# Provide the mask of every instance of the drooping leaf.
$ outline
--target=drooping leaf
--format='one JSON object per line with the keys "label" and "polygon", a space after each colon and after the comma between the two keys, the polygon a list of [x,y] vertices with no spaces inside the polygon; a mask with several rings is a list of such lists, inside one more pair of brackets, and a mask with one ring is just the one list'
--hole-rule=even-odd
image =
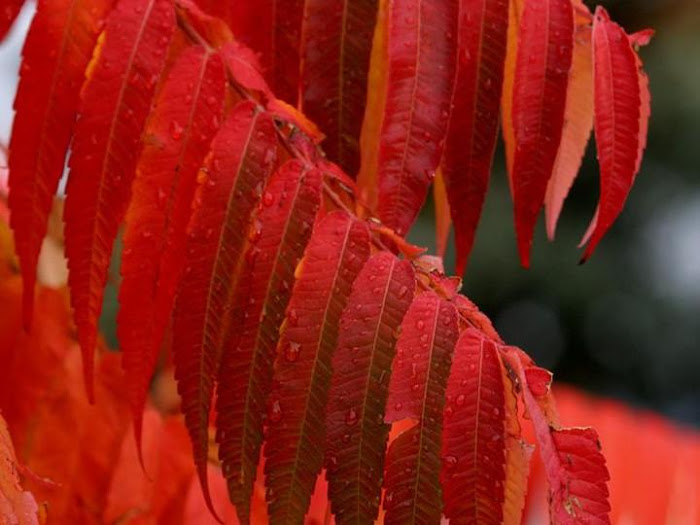
{"label": "drooping leaf", "polygon": [[508,20],[508,0],[460,0],[456,73],[452,93],[452,105],[442,166],[455,232],[455,241],[457,252],[456,274],[460,275],[464,273],[486,194],[498,129],[499,108],[501,95],[506,48]]}
{"label": "drooping leaf", "polygon": [[549,488],[550,516],[554,524],[573,524],[577,523],[610,524],[610,511],[609,494],[607,484],[609,477],[596,432],[591,428],[560,428],[542,406],[542,402],[531,388],[531,382],[528,378],[527,371],[531,365],[524,361],[529,360],[519,349],[507,348],[506,353],[507,363],[517,376],[525,406],[533,427]]}
{"label": "drooping leaf", "polygon": [[565,199],[578,173],[593,126],[593,71],[591,38],[592,34],[591,27],[592,17],[586,6],[579,0],[573,0],[575,20],[573,56],[565,109],[562,137],[552,175],[549,181],[544,201],[546,229],[549,239],[553,240],[558,219]]}
{"label": "drooping leaf", "polygon": [[301,55],[301,108],[320,128],[327,137],[323,144],[325,151],[330,159],[336,162],[354,178],[359,170],[359,138],[364,113],[372,38],[377,16],[378,0],[305,0],[304,26]]}
{"label": "drooping leaf", "polygon": [[[620,213],[640,167],[642,154],[645,147],[648,126],[650,98],[647,78],[641,67],[641,62],[633,47],[633,39],[617,24],[611,21],[605,9],[599,6],[595,14],[593,27],[595,132],[600,168],[601,189],[597,213],[591,225],[592,232],[582,260],[587,260]],[[649,39],[648,33],[638,43],[646,43]]]}
{"label": "drooping leaf", "polygon": [[339,211],[328,215],[316,226],[300,266],[281,332],[275,367],[275,385],[270,398],[277,411],[275,417],[270,419],[270,427],[265,447],[269,511],[272,522],[302,522],[307,511],[316,480],[323,464],[323,451],[325,443],[325,410],[330,385],[332,356],[337,344],[340,316],[346,304],[353,283],[369,255],[369,236],[367,226]]}
{"label": "drooping leaf", "polygon": [[141,142],[141,132],[149,112],[156,83],[165,63],[166,53],[175,25],[172,0],[121,0],[110,13],[82,89],[81,115],[76,125],[69,164],[70,168],[64,217],[66,225],[66,253],[68,261],[72,305],[85,365],[85,376],[88,395],[92,398],[92,364],[97,328],[112,247],[121,220],[127,206]]}
{"label": "drooping leaf", "polygon": [[341,317],[338,346],[333,358],[333,374],[326,418],[327,426],[326,461],[332,510],[338,524],[371,522],[377,517],[384,464],[384,457],[389,427],[383,420],[391,370],[391,365],[395,352],[395,335],[410,304],[414,293],[415,279],[411,264],[407,261],[400,261],[390,253],[380,252],[370,258],[355,281],[348,303]]}
{"label": "drooping leaf", "polygon": [[381,131],[378,166],[379,172],[378,213],[383,223],[402,236],[408,232],[425,200],[430,183],[439,164],[447,125],[455,66],[456,24],[458,11],[456,2],[449,0],[396,0],[389,3],[388,22],[388,61],[386,102]]}
{"label": "drooping leaf", "polygon": [[417,423],[391,443],[387,453],[384,507],[386,511],[385,523],[440,523],[442,505],[440,485],[440,456],[442,436],[442,421],[446,386],[450,368],[452,354],[459,335],[457,311],[453,305],[441,299],[433,292],[427,292],[418,296],[413,302],[405,316],[397,344],[397,355],[394,361],[385,418],[385,422],[394,422],[406,418],[416,419]]}
{"label": "drooping leaf", "polygon": [[495,343],[486,338],[474,328],[467,328],[462,334],[456,345],[451,373],[447,386],[447,403],[444,414],[441,481],[443,490],[444,514],[453,523],[501,523],[503,518],[505,467],[505,407],[504,386],[498,349]]}
{"label": "drooping leaf", "polygon": [[512,114],[515,147],[511,174],[518,250],[523,267],[529,267],[532,241],[536,220],[544,201],[547,185],[552,173],[561,140],[569,76],[572,60],[574,33],[572,0],[548,0],[541,2],[525,2],[520,22],[518,45],[513,91]]}
{"label": "drooping leaf", "polygon": [[237,274],[240,270],[251,215],[261,196],[263,185],[274,166],[276,141],[274,125],[270,118],[252,102],[241,102],[233,110],[213,140],[200,180],[188,229],[184,272],[179,288],[174,315],[173,351],[178,389],[182,398],[182,409],[193,444],[195,461],[205,494],[209,414],[214,383],[223,347]]}
{"label": "drooping leaf", "polygon": [[24,4],[24,0],[4,0],[2,6],[0,6],[0,43],[4,40],[8,33],[21,9]]}
{"label": "drooping leaf", "polygon": [[[226,337],[217,393],[217,439],[223,471],[228,483],[230,497],[236,506],[241,522],[248,522],[250,501],[263,435],[263,426],[267,398],[271,389],[273,366],[278,335],[291,294],[295,268],[303,253],[310,236],[320,201],[321,172],[310,168],[293,159],[282,166],[271,179],[266,189],[252,228],[250,245],[245,256],[245,266],[236,291],[231,315],[240,321]],[[273,420],[279,416],[279,406],[272,404],[268,420]]]}
{"label": "drooping leaf", "polygon": [[126,215],[126,228],[123,242],[124,248],[121,266],[122,281],[119,296],[121,306],[117,320],[118,332],[135,421],[134,429],[139,443],[141,430],[141,419],[148,387],[171,314],[178,282],[184,265],[186,229],[190,215],[197,174],[222,117],[225,80],[223,65],[219,56],[197,46],[185,50],[173,67],[159,94],[144,134],[144,148],[137,167],[130,205]]}
{"label": "drooping leaf", "polygon": [[39,3],[25,43],[19,84],[14,104],[15,116],[9,149],[9,206],[12,211],[11,225],[15,233],[15,245],[22,270],[24,285],[24,323],[27,328],[31,323],[37,260],[46,229],[53,196],[64,168],[65,155],[73,128],[84,73],[107,10],[111,7],[111,0],[46,0]]}

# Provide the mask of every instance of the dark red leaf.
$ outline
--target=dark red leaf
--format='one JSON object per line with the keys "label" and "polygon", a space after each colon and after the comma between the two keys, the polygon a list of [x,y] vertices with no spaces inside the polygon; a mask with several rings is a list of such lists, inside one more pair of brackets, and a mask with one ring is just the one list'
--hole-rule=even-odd
{"label": "dark red leaf", "polygon": [[220,56],[207,52],[200,46],[185,50],[173,67],[157,99],[144,134],[144,147],[137,169],[123,240],[124,247],[121,267],[122,281],[119,293],[120,309],[117,321],[118,332],[135,421],[136,442],[140,444],[141,418],[148,387],[173,307],[175,293],[184,264],[186,229],[189,220],[198,171],[209,149],[209,144],[219,126],[222,115],[225,81],[223,65]]}
{"label": "dark red leaf", "polygon": [[21,267],[24,283],[24,323],[27,328],[31,325],[37,259],[46,230],[53,197],[64,169],[65,155],[73,128],[85,71],[104,17],[112,4],[112,0],[46,0],[39,4],[25,43],[19,84],[14,106],[16,112],[9,149],[9,206],[12,211],[11,225],[15,233],[15,244]]}
{"label": "dark red leaf", "polygon": [[394,361],[386,410],[385,421],[391,423],[406,418],[414,419],[418,422],[392,442],[387,453],[384,507],[386,511],[385,523],[440,523],[442,500],[440,486],[440,458],[442,435],[442,422],[446,388],[452,354],[459,335],[457,311],[451,303],[441,299],[432,291],[418,295],[405,315],[397,345],[397,355]]}
{"label": "dark red leaf", "polygon": [[[226,334],[224,354],[219,375],[219,387],[217,393],[217,439],[223,471],[228,483],[230,495],[242,522],[248,520],[250,502],[263,435],[263,424],[266,411],[266,401],[271,389],[273,366],[278,335],[291,294],[295,268],[303,253],[310,236],[320,202],[321,173],[292,160],[282,166],[273,176],[265,192],[251,231],[251,242],[245,256],[245,266],[236,291],[231,312],[233,328]],[[273,421],[279,417],[279,405],[272,404],[267,421]]]}
{"label": "dark red leaf", "polygon": [[451,374],[447,386],[447,404],[444,412],[441,479],[443,491],[444,513],[451,523],[486,523],[501,524],[503,517],[503,505],[505,498],[505,404],[504,385],[499,352],[496,344],[472,327],[463,331],[455,349]]}
{"label": "dark red leaf", "polygon": [[195,205],[188,227],[185,269],[178,291],[173,324],[173,348],[176,376],[187,425],[193,443],[195,463],[206,495],[206,474],[208,435],[208,421],[215,378],[223,347],[231,303],[236,281],[235,276],[239,273],[251,215],[260,198],[263,184],[274,167],[276,139],[274,125],[269,116],[259,111],[253,102],[242,102],[235,107],[215,137],[205,164],[195,198]]}
{"label": "dark red leaf", "polygon": [[378,167],[379,190],[378,201],[379,219],[402,236],[408,232],[425,200],[430,183],[439,164],[447,126],[456,58],[455,48],[458,11],[457,3],[451,0],[396,0],[389,3],[388,22],[388,63],[386,100],[380,139]]}
{"label": "dark red leaf", "polygon": [[356,280],[346,307],[341,318],[338,346],[333,358],[333,374],[326,418],[327,428],[326,461],[332,510],[338,523],[371,523],[378,513],[385,453],[389,427],[383,420],[397,331],[414,295],[415,279],[411,264],[407,261],[399,261],[392,253],[380,252],[369,259]]}
{"label": "dark red leaf", "polygon": [[331,379],[331,364],[338,338],[340,316],[346,304],[353,282],[369,256],[369,236],[367,226],[342,212],[333,212],[325,217],[316,227],[297,273],[298,279],[295,284],[282,328],[275,367],[275,386],[270,398],[273,405],[279,409],[276,420],[272,420],[265,448],[266,462],[265,467],[267,482],[270,519],[274,522],[301,522],[307,510],[317,477],[323,465],[323,451],[325,444],[325,411]]}
{"label": "dark red leaf", "polygon": [[569,76],[572,60],[574,32],[572,0],[547,0],[539,2],[525,2],[520,21],[517,55],[513,90],[512,115],[515,145],[511,175],[519,256],[523,267],[529,267],[532,241],[537,217],[544,201],[547,185],[552,173],[561,140]]}
{"label": "dark red leaf", "polygon": [[82,90],[81,116],[76,125],[69,164],[70,168],[64,217],[66,228],[66,253],[68,261],[71,299],[85,366],[85,374],[88,393],[92,398],[92,366],[97,327],[114,239],[127,206],[141,143],[141,132],[150,110],[154,89],[165,63],[169,43],[175,28],[172,0],[121,0],[107,18],[106,26]]}
{"label": "dark red leaf", "polygon": [[456,272],[459,276],[464,273],[486,194],[498,129],[498,122],[505,56],[508,21],[508,0],[459,0],[458,52],[457,66],[452,95],[452,106],[442,167],[454,225],[457,254]]}
{"label": "dark red leaf", "polygon": [[378,0],[306,0],[301,59],[301,108],[320,128],[327,137],[323,147],[330,159],[336,162],[354,178],[359,170],[359,138],[364,114],[370,54],[377,15]]}

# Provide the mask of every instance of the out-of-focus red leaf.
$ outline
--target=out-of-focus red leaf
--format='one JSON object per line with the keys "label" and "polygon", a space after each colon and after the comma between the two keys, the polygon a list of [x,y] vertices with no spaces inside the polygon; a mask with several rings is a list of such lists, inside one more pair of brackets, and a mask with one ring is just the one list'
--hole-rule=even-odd
{"label": "out-of-focus red leaf", "polygon": [[119,293],[120,309],[117,321],[119,338],[135,423],[136,440],[140,441],[141,426],[140,422],[149,384],[171,315],[177,286],[185,261],[185,232],[190,215],[197,174],[222,117],[225,78],[221,58],[198,47],[192,47],[183,53],[173,67],[157,99],[145,131],[144,145],[132,190],[132,197],[126,218],[121,267],[122,281]]}
{"label": "out-of-focus red leaf", "polygon": [[457,3],[452,0],[396,0],[389,3],[388,22],[388,64],[385,106],[380,139],[378,162],[378,214],[383,223],[402,236],[408,232],[425,200],[429,186],[439,165],[447,126],[456,58]]}
{"label": "out-of-focus red leaf", "polygon": [[11,525],[38,525],[39,521],[37,504],[32,494],[22,489],[19,481],[17,460],[11,438],[4,420],[0,414],[0,523]]}
{"label": "out-of-focus red leaf", "polygon": [[552,173],[561,140],[569,76],[572,60],[574,33],[572,0],[547,0],[540,2],[525,2],[521,13],[513,90],[512,117],[515,145],[511,175],[519,256],[523,267],[529,267],[532,239],[538,214],[544,202],[547,185]]}
{"label": "out-of-focus red leaf", "polygon": [[[295,269],[309,240],[320,203],[321,172],[293,160],[283,165],[271,178],[255,217],[250,245],[245,256],[245,264],[235,294],[231,315],[241,320],[234,330],[230,330],[225,341],[226,350],[221,365],[217,395],[217,441],[219,445],[219,455],[231,498],[235,505],[240,519],[245,522],[249,517],[251,496],[262,442],[267,400],[272,384],[273,366],[278,335],[291,294]],[[267,418],[269,423],[279,416],[279,406],[272,403]]]}
{"label": "out-of-focus red leaf", "polygon": [[332,510],[340,523],[373,522],[378,512],[385,451],[389,427],[383,420],[392,362],[395,352],[396,331],[400,325],[413,297],[415,285],[414,271],[408,261],[399,261],[392,253],[380,252],[370,258],[355,281],[348,303],[341,317],[338,346],[333,358],[333,374],[326,418],[327,426],[326,461]]}
{"label": "out-of-focus red leaf", "polygon": [[325,409],[330,386],[332,357],[337,343],[340,317],[354,281],[369,255],[369,233],[366,225],[353,219],[343,212],[337,211],[326,216],[315,228],[304,257],[297,271],[298,276],[281,330],[275,367],[275,384],[270,400],[279,410],[275,418],[271,418],[265,449],[266,459],[266,472],[270,518],[274,522],[301,522],[308,509],[312,493],[323,464],[323,450],[325,443]]}
{"label": "out-of-focus red leaf", "polygon": [[182,398],[182,408],[194,447],[195,462],[206,494],[206,474],[209,413],[214,384],[230,318],[229,314],[237,276],[243,263],[242,257],[252,213],[260,198],[264,184],[275,163],[275,130],[272,120],[252,102],[245,101],[236,106],[213,140],[200,180],[189,225],[185,267],[176,302],[173,327],[173,349],[178,390]]}
{"label": "out-of-focus red leaf", "polygon": [[377,16],[378,0],[306,0],[301,55],[301,108],[316,123],[327,137],[323,146],[330,159],[336,162],[352,177],[356,177],[359,167],[359,139],[365,107],[367,84],[372,38]]}
{"label": "out-of-focus red leaf", "polygon": [[[184,497],[191,482],[196,479],[196,472],[191,457],[191,448],[186,428],[182,420],[177,417],[164,418],[152,408],[146,408],[143,418],[143,433],[142,450],[138,451],[132,433],[126,433],[114,466],[105,510],[102,519],[104,523],[117,523],[142,524],[159,522],[181,523],[185,502]],[[139,459],[142,454],[145,473]]]}
{"label": "out-of-focus red leaf", "polygon": [[[14,104],[15,116],[9,149],[10,191],[9,206],[12,211],[11,225],[15,233],[15,243],[21,266],[24,282],[24,323],[27,328],[31,324],[37,261],[45,234],[53,197],[64,169],[64,159],[74,125],[84,74],[105,15],[112,4],[111,0],[47,0],[39,3],[25,43],[19,84]],[[7,4],[0,8],[0,13],[6,13],[11,6]]]}
{"label": "out-of-focus red leaf", "polygon": [[165,63],[169,42],[176,26],[172,0],[121,0],[109,14],[95,55],[86,74],[87,79],[82,89],[81,117],[76,124],[69,163],[70,168],[64,217],[66,225],[66,251],[69,268],[69,282],[78,335],[84,359],[85,380],[88,396],[92,398],[92,362],[103,295],[113,243],[122,217],[127,207],[141,143],[141,132],[150,110],[154,89]]}
{"label": "out-of-focus red leaf", "polygon": [[447,403],[444,411],[441,477],[445,517],[461,523],[501,523],[503,516],[503,503],[505,499],[505,408],[504,385],[498,347],[474,328],[467,328],[461,335],[456,345],[451,372],[447,386]]}
{"label": "out-of-focus red leaf", "polygon": [[457,254],[456,272],[459,276],[464,273],[486,194],[498,129],[498,120],[505,58],[508,21],[508,0],[460,0],[456,73],[452,93],[452,106],[442,167],[454,225]]}
{"label": "out-of-focus red leaf", "polygon": [[573,0],[574,10],[574,39],[572,63],[568,86],[563,130],[557,157],[544,199],[546,230],[550,240],[554,239],[556,225],[566,197],[578,173],[593,126],[593,54],[591,42],[592,32],[591,27],[592,17],[587,7],[579,0]]}
{"label": "out-of-focus red leaf", "polygon": [[24,4],[24,0],[4,0],[2,6],[0,6],[0,43],[4,40],[8,33],[21,9]]}
{"label": "out-of-focus red leaf", "polygon": [[600,241],[621,212],[639,169],[646,142],[650,109],[650,97],[647,77],[643,71],[641,62],[633,46],[647,43],[652,35],[649,31],[642,32],[640,37],[630,38],[618,24],[611,21],[605,9],[599,5],[595,13],[593,31],[595,121],[594,125],[600,168],[600,197],[597,211],[591,226],[592,232],[582,259],[587,261]]}
{"label": "out-of-focus red leaf", "polygon": [[415,425],[400,435],[390,444],[387,454],[384,506],[386,523],[439,523],[442,507],[440,484],[440,458],[442,435],[442,422],[446,387],[451,363],[452,354],[459,335],[457,310],[450,302],[441,299],[433,292],[427,292],[418,296],[411,305],[402,323],[389,388],[385,421],[390,423],[407,418],[418,421]]}

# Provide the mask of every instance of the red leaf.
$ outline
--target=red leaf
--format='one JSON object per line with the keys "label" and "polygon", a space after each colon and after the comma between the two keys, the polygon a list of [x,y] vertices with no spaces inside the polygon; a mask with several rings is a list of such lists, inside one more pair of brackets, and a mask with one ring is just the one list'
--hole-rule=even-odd
{"label": "red leaf", "polygon": [[19,481],[18,465],[13,446],[5,421],[0,414],[0,523],[11,525],[39,525],[38,506],[31,492],[23,491]]}
{"label": "red leaf", "polygon": [[573,39],[573,11],[571,0],[549,0],[542,2],[525,2],[521,18],[513,93],[512,111],[515,145],[512,172],[512,185],[519,256],[523,267],[529,267],[531,247],[537,216],[544,201],[547,185],[552,173],[561,140],[569,76],[572,61]]}
{"label": "red leaf", "polygon": [[234,79],[243,87],[249,90],[261,92],[268,99],[273,99],[274,97],[267,83],[263,77],[261,72],[262,70],[257,57],[252,50],[235,41],[227,44],[222,47],[221,53]]}
{"label": "red leaf", "polygon": [[575,11],[575,26],[572,64],[567,94],[564,124],[560,145],[552,175],[549,181],[544,202],[547,234],[550,240],[554,239],[556,225],[566,197],[578,173],[593,126],[593,72],[591,38],[592,34],[591,27],[592,16],[581,0],[573,0]]}
{"label": "red leaf", "polygon": [[184,51],[173,67],[157,99],[144,134],[144,145],[132,190],[132,199],[127,213],[121,269],[122,279],[119,296],[121,306],[117,321],[119,338],[135,422],[136,440],[140,443],[141,419],[148,387],[173,307],[175,293],[184,264],[186,229],[190,215],[197,173],[208,150],[209,144],[219,125],[223,107],[225,80],[223,65],[219,56],[206,51],[201,47],[193,47]]}
{"label": "red leaf", "polygon": [[457,311],[451,303],[441,299],[432,291],[420,295],[413,301],[402,323],[390,382],[385,421],[391,423],[406,418],[416,419],[417,423],[391,443],[387,455],[384,507],[386,511],[385,523],[439,523],[441,514],[440,471],[440,453],[442,433],[442,421],[446,386],[450,368],[452,354],[459,335]]}
{"label": "red leaf", "polygon": [[[231,498],[242,522],[248,520],[250,502],[261,445],[266,401],[271,389],[273,366],[278,335],[291,294],[295,268],[306,247],[320,202],[321,172],[315,169],[309,169],[294,159],[282,166],[271,179],[255,219],[251,242],[245,257],[246,263],[235,294],[232,317],[242,319],[226,338],[217,394],[217,441],[219,445],[219,455]],[[279,417],[279,406],[272,405],[269,420]]]}
{"label": "red leaf", "polygon": [[452,94],[452,106],[442,167],[454,225],[457,254],[456,274],[460,275],[464,273],[486,194],[498,129],[499,108],[505,58],[508,21],[508,0],[461,0],[459,4],[458,55],[456,74]]}
{"label": "red leaf", "polygon": [[185,269],[179,287],[174,316],[173,350],[178,390],[182,398],[182,408],[194,447],[194,458],[207,499],[206,472],[208,433],[208,421],[214,382],[224,343],[235,282],[243,260],[242,256],[251,215],[260,198],[262,186],[274,166],[276,139],[274,125],[268,115],[259,111],[253,102],[242,102],[235,107],[213,140],[197,192],[194,207],[188,228]]}
{"label": "red leaf", "polygon": [[140,148],[140,138],[144,123],[149,113],[155,85],[165,63],[166,53],[175,24],[172,0],[121,0],[110,14],[82,91],[81,117],[76,124],[70,159],[70,172],[64,216],[66,227],[66,248],[72,304],[84,359],[86,388],[92,399],[92,366],[98,319],[101,313],[103,292],[113,244],[120,222],[128,204],[130,189]]}
{"label": "red leaf", "polygon": [[553,523],[560,524],[590,523],[597,524],[610,524],[610,508],[607,484],[609,476],[595,430],[588,428],[559,428],[552,423],[551,418],[546,414],[530,388],[530,382],[527,376],[528,364],[523,365],[523,358],[518,349],[508,349],[506,355],[509,364],[517,375],[526,408],[532,423],[549,486],[550,515]]}
{"label": "red leaf", "polygon": [[498,347],[475,329],[469,327],[461,336],[456,346],[451,373],[447,386],[447,405],[444,413],[441,480],[443,489],[444,513],[452,522],[463,523],[501,523],[503,516],[505,469],[505,407],[504,386]]}
{"label": "red leaf", "polygon": [[24,0],[4,0],[3,4],[0,8],[0,43],[4,40],[13,24],[17,16],[25,3]]}
{"label": "red leaf", "polygon": [[332,511],[339,523],[368,523],[374,521],[378,513],[384,457],[389,427],[383,420],[392,361],[395,353],[396,333],[411,302],[415,286],[414,272],[409,261],[399,261],[392,253],[380,252],[370,258],[355,281],[348,303],[341,317],[338,347],[333,358],[333,374],[326,418],[327,428],[326,457]]}
{"label": "red leaf", "polygon": [[364,113],[371,46],[377,15],[378,0],[306,0],[305,5],[301,63],[301,108],[316,123],[327,137],[324,148],[330,159],[336,162],[354,178],[359,170],[359,139]]}
{"label": "red leaf", "polygon": [[650,37],[649,32],[643,32],[641,38],[628,36],[620,26],[610,20],[606,10],[599,6],[595,13],[593,35],[594,67],[595,131],[600,167],[601,190],[598,211],[592,224],[593,230],[582,260],[587,260],[622,210],[641,163],[642,154],[646,144],[650,106],[650,97],[647,78],[641,67],[641,62],[632,44],[647,43]]}
{"label": "red leaf", "polygon": [[343,212],[333,212],[325,217],[316,227],[298,270],[298,279],[295,284],[282,328],[275,367],[275,387],[271,396],[272,403],[280,408],[276,420],[272,420],[265,447],[268,495],[270,517],[273,522],[301,522],[307,510],[317,477],[323,465],[323,450],[325,443],[325,410],[331,379],[331,362],[338,338],[339,320],[354,281],[369,255],[369,235],[366,225],[351,218]]}
{"label": "red leaf", "polygon": [[229,6],[225,6],[226,2],[217,1],[212,2],[212,12],[225,19],[230,25],[236,38],[260,54],[264,75],[276,94],[282,99],[293,106],[297,106],[300,87],[300,51],[305,0],[259,0],[252,2],[231,2]]}
{"label": "red leaf", "polygon": [[388,62],[386,103],[381,131],[379,155],[379,217],[385,225],[404,235],[408,232],[425,200],[430,183],[439,164],[446,130],[455,65],[455,37],[457,14],[457,3],[451,0],[395,0],[389,5]]}
{"label": "red leaf", "polygon": [[15,243],[24,281],[24,323],[27,328],[31,325],[37,260],[46,229],[53,196],[64,169],[64,159],[72,131],[85,71],[105,14],[112,4],[111,0],[46,0],[39,4],[25,43],[19,84],[14,104],[16,113],[9,147],[10,191],[8,204],[12,212],[11,224],[15,234]]}

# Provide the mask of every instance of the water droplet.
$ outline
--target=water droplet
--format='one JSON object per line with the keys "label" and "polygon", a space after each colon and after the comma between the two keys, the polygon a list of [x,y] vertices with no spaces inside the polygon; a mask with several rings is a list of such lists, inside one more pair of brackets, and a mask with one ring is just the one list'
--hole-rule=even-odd
{"label": "water droplet", "polygon": [[398,297],[404,297],[408,291],[408,287],[406,286],[402,286],[399,291],[398,295],[400,296]]}
{"label": "water droplet", "polygon": [[287,343],[284,353],[285,359],[289,362],[294,362],[298,359],[300,352],[300,344],[295,342],[291,341]]}
{"label": "water droplet", "polygon": [[253,223],[249,235],[249,239],[251,243],[257,243],[261,237],[262,233],[262,222],[256,218]]}
{"label": "water droplet", "polygon": [[459,394],[457,397],[455,403],[456,401],[457,406],[461,406],[464,405],[465,401],[465,395],[463,394]]}
{"label": "water droplet", "polygon": [[171,137],[175,140],[179,140],[182,138],[183,134],[183,127],[177,122],[173,120],[173,121],[170,122],[170,126],[169,126]]}
{"label": "water droplet", "polygon": [[493,413],[494,417],[498,417],[500,416],[500,412],[499,408],[495,407],[493,409]]}
{"label": "water droplet", "polygon": [[452,470],[456,467],[458,463],[458,459],[457,457],[452,455],[449,455],[444,457],[445,466],[447,470]]}
{"label": "water droplet", "polygon": [[354,408],[351,408],[347,413],[345,417],[345,424],[348,426],[354,426],[358,421],[358,417],[357,413]]}
{"label": "water droplet", "polygon": [[403,407],[402,403],[401,402],[397,402],[394,406],[395,410],[400,411]]}
{"label": "water droplet", "polygon": [[272,206],[272,203],[273,205],[275,199],[274,195],[270,192],[269,191],[265,191],[263,197],[263,204],[268,207]]}
{"label": "water droplet", "polygon": [[415,325],[418,330],[423,330],[425,326],[425,325],[424,321],[419,319],[420,320],[417,320]]}
{"label": "water droplet", "polygon": [[444,415],[446,418],[450,418],[453,416],[454,412],[453,408],[449,406],[445,408]]}
{"label": "water droplet", "polygon": [[282,412],[279,400],[274,400],[271,405],[269,413],[269,420],[273,423],[279,422],[282,417]]}
{"label": "water droplet", "polygon": [[297,326],[299,317],[297,312],[296,309],[290,309],[287,315],[288,323],[289,321],[290,326]]}

